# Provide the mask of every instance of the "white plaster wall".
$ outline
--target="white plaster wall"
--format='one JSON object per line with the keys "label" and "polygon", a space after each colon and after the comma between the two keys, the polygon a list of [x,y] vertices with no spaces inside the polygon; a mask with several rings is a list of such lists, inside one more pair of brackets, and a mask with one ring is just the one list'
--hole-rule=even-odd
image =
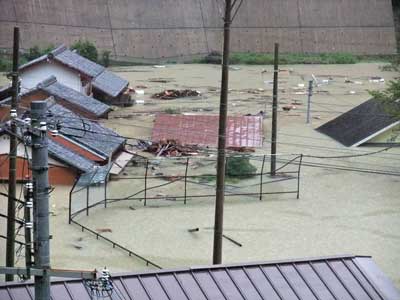
{"label": "white plaster wall", "polygon": [[58,82],[75,90],[81,92],[83,88],[82,87],[80,77],[78,73],[71,70],[63,66],[56,63],[47,62],[43,62],[28,68],[22,72],[21,77],[21,89],[23,93],[37,86],[37,84],[53,75],[57,78]]}

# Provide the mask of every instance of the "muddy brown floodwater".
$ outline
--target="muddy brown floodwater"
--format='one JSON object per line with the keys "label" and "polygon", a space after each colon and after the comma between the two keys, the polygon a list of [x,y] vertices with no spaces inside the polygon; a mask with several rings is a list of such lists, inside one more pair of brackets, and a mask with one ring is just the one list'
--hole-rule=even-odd
{"label": "muddy brown floodwater", "polygon": [[[347,254],[370,255],[400,289],[400,184],[400,177],[327,168],[303,166],[301,176],[301,191],[299,200],[293,195],[266,195],[262,201],[251,197],[230,197],[226,199],[224,225],[226,235],[241,243],[242,248],[224,239],[223,261],[228,263]],[[313,129],[368,99],[367,90],[384,88],[385,84],[369,83],[369,76],[383,76],[386,82],[399,74],[391,72],[382,72],[378,63],[352,65],[306,66],[301,65],[281,66],[278,152],[282,154],[311,154],[321,156],[341,156],[377,151],[375,147],[347,148]],[[91,211],[90,216],[78,216],[77,221],[93,229],[102,228],[111,229],[104,235],[165,268],[183,266],[211,264],[212,254],[214,199],[210,198],[190,202],[186,206],[180,203],[158,203],[144,207],[142,202],[124,201],[113,203],[106,209],[99,207]],[[140,103],[129,108],[118,108],[102,123],[126,136],[144,138],[150,138],[155,114],[166,111],[217,114],[220,82],[220,67],[209,65],[168,65],[164,68],[142,67],[113,68],[118,74],[130,81],[132,87],[145,90],[135,98]],[[144,264],[74,226],[67,224],[68,198],[69,187],[56,187],[51,198],[52,216],[52,266],[62,268],[94,269],[105,265],[114,272],[146,269]],[[234,66],[230,74],[229,114],[257,113],[261,110],[268,112],[264,123],[264,147],[257,150],[256,155],[269,153],[270,125],[272,68],[268,66]],[[304,158],[305,162],[384,171],[400,172],[400,148],[393,148],[374,155],[349,158]],[[109,197],[132,194],[144,187],[142,180],[113,180],[108,187]],[[194,89],[202,92],[202,96],[172,100],[155,100],[150,98],[151,94],[172,88],[181,89]],[[306,124],[306,101],[305,88],[312,74],[328,83],[316,88],[313,98],[311,124]],[[129,167],[125,172],[128,176],[143,172],[143,166]],[[166,193],[182,193],[182,185],[162,191]],[[296,105],[290,112],[283,112],[282,105]],[[208,193],[214,193],[213,183],[209,183]],[[1,231],[5,233],[5,222],[1,220]],[[209,172],[216,171],[212,164],[207,167]],[[190,228],[199,228],[198,232],[188,233]],[[4,243],[0,242],[0,253],[4,253]],[[1,210],[6,210],[2,199]],[[354,83],[344,83],[347,78]],[[279,188],[288,188],[282,183]]]}

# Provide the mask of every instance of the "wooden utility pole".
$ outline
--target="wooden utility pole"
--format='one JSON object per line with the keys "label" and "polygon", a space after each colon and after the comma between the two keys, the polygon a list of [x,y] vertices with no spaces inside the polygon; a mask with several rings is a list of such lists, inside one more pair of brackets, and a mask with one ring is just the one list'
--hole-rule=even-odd
{"label": "wooden utility pole", "polygon": [[[7,232],[6,255],[6,267],[13,267],[15,258],[15,224],[14,220],[16,212],[16,205],[15,201],[16,197],[16,167],[17,145],[17,128],[14,120],[17,116],[18,99],[19,91],[18,67],[19,59],[19,28],[14,26],[13,49],[13,63],[11,76],[12,78],[12,95],[10,115],[11,117],[11,132],[10,137],[9,160],[8,196],[8,204],[7,213],[8,217],[7,222]],[[6,274],[6,281],[13,281],[14,278],[12,274]]]}
{"label": "wooden utility pole", "polygon": [[274,67],[273,90],[273,95],[272,118],[272,125],[271,148],[271,176],[276,176],[276,164],[277,142],[277,120],[278,98],[278,84],[279,62],[279,44],[275,42],[274,59]]}
{"label": "wooden utility pole", "polygon": [[224,193],[226,154],[226,128],[228,105],[228,94],[229,72],[230,39],[230,26],[238,11],[243,1],[244,0],[225,0],[224,27],[224,43],[223,48],[222,71],[221,91],[220,102],[219,126],[218,137],[218,147],[217,170],[216,192],[215,213],[214,233],[213,256],[213,264],[222,264],[222,250],[223,228]]}

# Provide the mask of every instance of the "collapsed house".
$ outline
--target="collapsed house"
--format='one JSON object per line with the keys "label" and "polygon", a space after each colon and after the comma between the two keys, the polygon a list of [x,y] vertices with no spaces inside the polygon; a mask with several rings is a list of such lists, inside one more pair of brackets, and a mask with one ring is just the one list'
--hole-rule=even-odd
{"label": "collapsed house", "polygon": [[348,147],[355,147],[363,145],[384,146],[400,146],[400,118],[395,116],[381,101],[374,99],[370,99],[347,112],[315,129]]}
{"label": "collapsed house", "polygon": [[55,76],[60,83],[78,92],[91,96],[105,103],[113,105],[128,106],[133,104],[132,100],[128,91],[128,81],[120,77],[109,71],[104,67],[81,56],[75,52],[62,45],[55,49],[49,53],[31,61],[19,67],[21,82],[21,88],[23,93],[35,88],[41,82],[46,79],[51,75]]}

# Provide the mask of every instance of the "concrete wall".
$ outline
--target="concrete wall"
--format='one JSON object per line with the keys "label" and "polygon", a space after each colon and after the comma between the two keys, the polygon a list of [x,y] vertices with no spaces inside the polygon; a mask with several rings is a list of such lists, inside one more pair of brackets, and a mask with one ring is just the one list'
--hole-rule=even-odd
{"label": "concrete wall", "polygon": [[[221,20],[220,16],[222,0],[88,0],[84,1],[72,0],[0,0],[1,13],[0,18],[0,48],[10,48],[12,28],[17,23],[22,29],[22,47],[27,48],[38,43],[68,44],[80,38],[88,38],[96,43],[99,48],[112,51],[113,55],[122,58],[168,58],[207,53],[212,50],[220,50],[222,41]],[[396,43],[391,0],[245,0],[241,10],[233,24],[232,42],[234,51],[271,52],[274,42],[280,42],[283,52],[347,52],[373,54],[393,54],[396,50]]]}

